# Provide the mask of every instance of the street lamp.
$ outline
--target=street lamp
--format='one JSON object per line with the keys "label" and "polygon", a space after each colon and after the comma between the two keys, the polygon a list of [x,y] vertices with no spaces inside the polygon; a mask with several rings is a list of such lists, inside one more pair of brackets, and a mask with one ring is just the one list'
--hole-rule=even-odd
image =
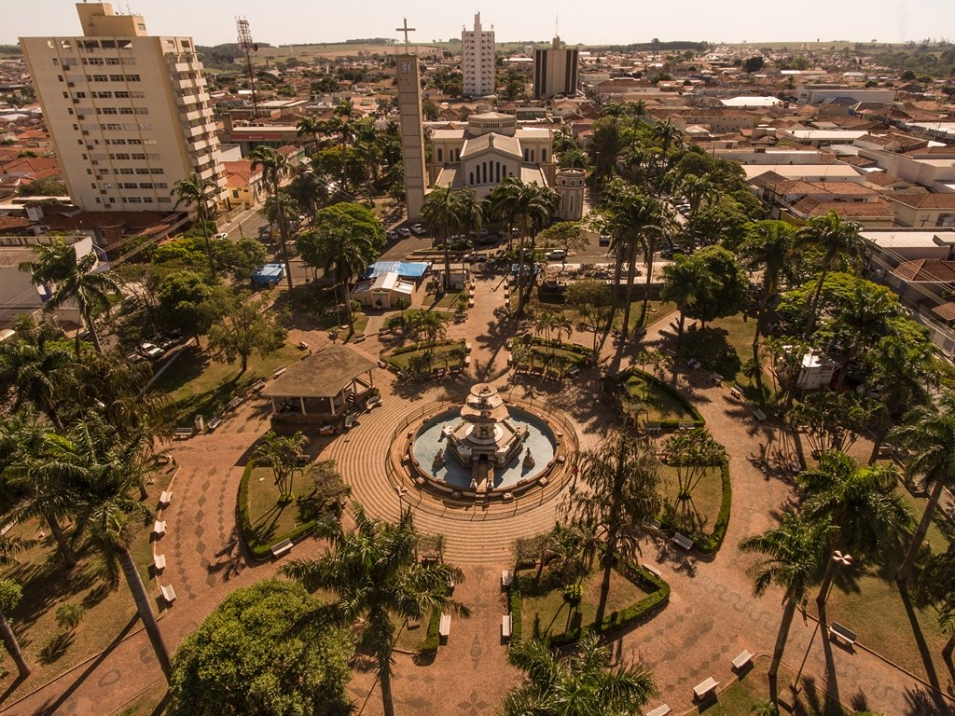
{"label": "street lamp", "polygon": [[[849,567],[853,562],[853,556],[847,552],[844,553],[837,550],[832,553],[831,557],[832,561],[836,563],[836,572],[826,592],[823,604],[827,602],[837,575],[839,567]],[[790,687],[794,692],[798,693],[799,689],[798,685],[802,672],[820,625],[820,621],[818,619],[800,667]]]}

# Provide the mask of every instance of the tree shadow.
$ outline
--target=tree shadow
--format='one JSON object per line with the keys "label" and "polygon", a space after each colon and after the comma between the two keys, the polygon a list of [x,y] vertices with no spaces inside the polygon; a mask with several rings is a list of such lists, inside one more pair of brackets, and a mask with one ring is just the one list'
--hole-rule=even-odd
{"label": "tree shadow", "polygon": [[75,634],[71,631],[69,632],[62,632],[55,635],[43,646],[39,653],[39,658],[42,663],[47,665],[53,663],[62,657],[73,643],[75,639]]}
{"label": "tree shadow", "polygon": [[932,688],[932,693],[936,706],[940,708],[947,708],[941,696],[941,687],[929,647],[925,639],[915,613],[915,609],[905,584],[896,583],[911,626],[913,635],[922,660],[926,676]]}

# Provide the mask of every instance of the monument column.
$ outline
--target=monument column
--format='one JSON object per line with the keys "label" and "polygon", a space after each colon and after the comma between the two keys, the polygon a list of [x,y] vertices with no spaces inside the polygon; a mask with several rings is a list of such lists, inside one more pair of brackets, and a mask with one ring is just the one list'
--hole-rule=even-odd
{"label": "monument column", "polygon": [[405,35],[404,53],[396,54],[398,98],[404,179],[408,218],[413,219],[419,218],[425,195],[425,174],[424,139],[421,106],[421,89],[418,56],[411,52],[407,34],[415,29],[408,28],[406,18],[403,27],[397,29]]}

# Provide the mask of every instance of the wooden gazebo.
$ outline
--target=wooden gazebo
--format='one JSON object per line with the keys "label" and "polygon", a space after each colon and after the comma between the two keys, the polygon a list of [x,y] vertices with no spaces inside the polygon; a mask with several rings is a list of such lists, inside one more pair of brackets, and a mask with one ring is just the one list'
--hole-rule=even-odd
{"label": "wooden gazebo", "polygon": [[272,426],[277,430],[297,429],[304,426],[341,430],[346,414],[362,407],[374,389],[372,373],[377,363],[344,345],[331,345],[304,359],[273,380],[262,390],[261,395],[270,399],[272,406]]}

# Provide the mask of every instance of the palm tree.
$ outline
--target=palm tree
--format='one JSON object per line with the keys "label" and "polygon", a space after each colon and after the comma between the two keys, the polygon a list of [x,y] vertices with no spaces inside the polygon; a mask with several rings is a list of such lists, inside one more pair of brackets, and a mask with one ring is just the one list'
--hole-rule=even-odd
{"label": "palm tree", "polygon": [[[754,363],[760,366],[759,341],[765,325],[768,303],[770,299],[778,294],[782,277],[793,248],[794,230],[788,223],[768,220],[758,222],[750,227],[740,250],[748,269],[752,271],[762,270],[762,277],[754,335],[752,346]],[[762,369],[756,371],[757,382],[761,385]]]}
{"label": "palm tree", "polygon": [[293,179],[288,188],[288,192],[298,205],[307,215],[310,224],[314,222],[315,214],[325,203],[329,197],[328,183],[324,178],[310,168],[297,174]]}
{"label": "palm tree", "polygon": [[701,290],[701,286],[708,280],[704,265],[699,261],[681,254],[677,254],[673,262],[664,267],[664,288],[661,296],[663,300],[673,302],[677,305],[679,312],[677,346],[681,344],[684,331],[687,310],[692,308],[705,292]]}
{"label": "palm tree", "polygon": [[209,235],[209,223],[212,218],[212,209],[210,205],[215,200],[215,194],[218,189],[217,184],[210,178],[202,179],[195,172],[176,182],[170,194],[178,198],[174,208],[178,208],[181,203],[190,208],[194,208],[196,213],[196,222],[201,227],[210,266],[210,275],[214,280],[216,276],[215,262]]}
{"label": "palm tree", "polygon": [[765,558],[753,567],[755,596],[762,596],[772,583],[784,589],[784,609],[769,671],[770,697],[774,704],[778,701],[777,686],[778,671],[788,638],[791,625],[797,607],[803,600],[825,557],[825,533],[817,524],[806,521],[791,512],[786,512],[779,526],[743,540],[740,544],[741,551],[762,554]]}
{"label": "palm tree", "polygon": [[283,261],[285,269],[288,288],[291,292],[293,287],[288,252],[288,226],[285,207],[279,197],[279,187],[288,167],[288,161],[286,156],[265,145],[254,148],[247,157],[251,160],[252,171],[261,166],[263,173],[263,179],[271,194],[279,226]]}
{"label": "palm tree", "polygon": [[263,437],[261,442],[252,454],[251,459],[258,465],[268,465],[272,470],[276,486],[279,492],[279,502],[283,503],[291,501],[293,495],[292,488],[292,482],[301,452],[307,441],[303,434],[299,431],[290,436],[281,436],[270,430]]}
{"label": "palm tree", "polygon": [[473,241],[473,237],[479,233],[484,223],[484,204],[476,198],[475,192],[468,186],[455,193],[454,199],[457,216],[457,222],[468,241]]}
{"label": "palm tree", "polygon": [[939,613],[938,617],[940,626],[949,634],[949,639],[943,648],[942,652],[947,661],[951,662],[953,650],[955,650],[955,542],[950,542],[946,552],[934,555],[928,560],[919,576],[917,592],[919,597],[927,603],[934,603]]}
{"label": "palm tree", "polygon": [[[91,252],[82,257],[77,257],[74,245],[68,246],[59,239],[51,246],[34,246],[37,261],[20,263],[19,270],[31,274],[34,285],[44,285],[53,282],[53,290],[44,307],[44,311],[52,311],[70,302],[75,302],[82,318],[85,328],[89,331],[95,350],[99,353],[104,353],[96,330],[93,315],[94,310],[101,310],[108,313],[111,306],[109,297],[120,295],[119,285],[108,273],[94,270],[98,261],[96,254]],[[75,340],[75,349],[78,356],[80,349],[80,338],[78,333]]]}
{"label": "palm tree", "polygon": [[376,661],[385,716],[394,716],[391,655],[396,636],[394,619],[421,619],[428,611],[450,609],[463,616],[469,616],[468,609],[447,595],[448,585],[462,582],[464,576],[460,569],[442,562],[416,563],[415,552],[418,539],[410,509],[405,511],[396,525],[367,517],[361,506],[356,504],[354,508],[355,530],[346,534],[339,523],[325,523],[319,531],[331,545],[323,557],[316,560],[295,560],[284,568],[285,575],[302,582],[308,590],[326,589],[339,595],[335,606],[344,622],[358,624],[360,647],[371,652]]}
{"label": "palm tree", "polygon": [[303,243],[314,240],[314,256],[310,256],[322,270],[326,276],[334,277],[336,285],[341,287],[348,325],[353,325],[353,313],[351,303],[351,284],[367,267],[370,262],[369,258],[375,254],[376,250],[372,245],[369,237],[330,224],[324,231],[321,226],[302,236]]}
{"label": "palm tree", "polygon": [[644,665],[622,662],[612,666],[610,649],[601,645],[597,635],[589,633],[579,641],[575,655],[562,659],[539,640],[521,641],[512,645],[508,655],[508,661],[527,675],[525,683],[511,690],[506,697],[501,716],[593,716],[608,714],[616,716],[639,716],[641,709],[656,692],[651,672]]}
{"label": "palm tree", "polygon": [[643,247],[645,256],[649,255],[647,271],[647,292],[644,298],[644,320],[649,303],[649,286],[652,279],[652,255],[656,248],[656,242],[662,234],[663,214],[662,204],[657,199],[643,194],[635,187],[619,180],[612,183],[607,189],[607,203],[605,208],[606,224],[612,236],[611,246],[618,251],[618,255],[626,260],[628,267],[622,333],[625,340],[629,332],[632,292],[636,269],[637,251]]}
{"label": "palm tree", "polygon": [[432,189],[425,199],[421,212],[421,216],[430,229],[443,243],[445,270],[444,268],[443,285],[445,290],[450,290],[450,257],[449,234],[459,225],[460,217],[459,210],[454,198],[454,193],[450,188],[438,186]]}
{"label": "palm tree", "polygon": [[621,431],[617,431],[608,436],[597,448],[583,454],[580,464],[580,476],[590,489],[584,494],[578,493],[571,504],[574,523],[604,536],[603,575],[599,600],[594,623],[599,629],[604,617],[613,567],[619,552],[640,551],[639,541],[647,522],[659,512],[660,498],[656,492],[659,465],[654,452],[648,445]]}
{"label": "palm tree", "polygon": [[666,121],[657,123],[653,125],[653,134],[661,143],[661,151],[662,167],[665,172],[669,165],[669,151],[672,144],[678,147],[682,144],[682,133],[668,118]]}
{"label": "palm tree", "polygon": [[[807,498],[802,507],[802,515],[809,521],[828,526],[829,553],[850,551],[855,557],[863,557],[880,549],[909,518],[900,497],[893,493],[897,483],[897,475],[893,467],[875,466],[860,467],[854,459],[842,452],[829,452],[822,455],[817,466],[802,473],[797,479]],[[829,558],[816,602],[822,624],[826,622],[826,599],[839,563]]]}
{"label": "palm tree", "polygon": [[307,135],[311,137],[312,141],[311,149],[313,153],[318,146],[318,136],[325,133],[325,122],[317,117],[305,116],[299,122],[296,127],[298,136],[302,136]]}
{"label": "palm tree", "polygon": [[904,463],[909,477],[921,476],[923,489],[929,490],[928,501],[904,559],[897,572],[896,579],[900,582],[907,581],[945,487],[955,485],[955,450],[951,450],[955,442],[955,394],[946,391],[938,399],[935,405],[917,406],[906,415],[903,424],[889,432],[888,440],[905,448],[909,454]]}
{"label": "palm tree", "polygon": [[46,327],[41,326],[22,334],[18,341],[0,343],[0,384],[13,386],[15,392],[14,409],[19,411],[27,403],[44,414],[59,431],[65,427],[61,414],[61,405],[65,398],[70,375],[76,364],[67,351],[54,343]]}
{"label": "palm tree", "polygon": [[845,222],[835,211],[831,211],[824,216],[809,219],[808,225],[797,232],[797,246],[812,245],[822,251],[819,261],[821,271],[806,306],[808,317],[805,337],[811,337],[818,318],[818,307],[826,277],[843,257],[856,252],[859,239],[860,224],[852,222]]}

